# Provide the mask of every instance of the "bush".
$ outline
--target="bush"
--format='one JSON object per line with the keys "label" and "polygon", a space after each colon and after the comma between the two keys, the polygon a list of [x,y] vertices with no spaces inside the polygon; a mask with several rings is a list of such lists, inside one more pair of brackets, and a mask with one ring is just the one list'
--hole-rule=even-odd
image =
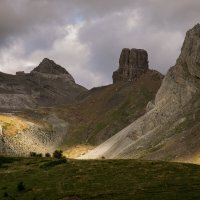
{"label": "bush", "polygon": [[51,155],[50,153],[46,153],[45,156],[46,157],[48,158],[52,156]]}
{"label": "bush", "polygon": [[8,197],[9,196],[7,192],[4,192],[4,197]]}
{"label": "bush", "polygon": [[35,152],[30,152],[30,157],[43,157],[42,153],[38,153],[38,154]]}
{"label": "bush", "polygon": [[24,191],[25,190],[25,186],[23,182],[20,182],[17,186],[17,190],[20,191]]}
{"label": "bush", "polygon": [[36,152],[30,152],[30,157],[36,157],[37,153],[36,155]]}
{"label": "bush", "polygon": [[36,157],[43,157],[42,153],[39,153],[39,155],[38,153]]}
{"label": "bush", "polygon": [[64,156],[63,155],[63,151],[61,150],[55,150],[53,154],[53,157],[59,159],[63,158]]}

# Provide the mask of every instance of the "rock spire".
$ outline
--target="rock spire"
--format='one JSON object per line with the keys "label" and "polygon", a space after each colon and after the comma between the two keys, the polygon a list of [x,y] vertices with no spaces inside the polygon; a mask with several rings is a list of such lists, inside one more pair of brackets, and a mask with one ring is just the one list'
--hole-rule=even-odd
{"label": "rock spire", "polygon": [[119,61],[119,66],[118,70],[113,73],[113,83],[120,81],[132,81],[139,77],[148,70],[148,55],[146,50],[140,49],[132,49],[124,48],[121,53]]}

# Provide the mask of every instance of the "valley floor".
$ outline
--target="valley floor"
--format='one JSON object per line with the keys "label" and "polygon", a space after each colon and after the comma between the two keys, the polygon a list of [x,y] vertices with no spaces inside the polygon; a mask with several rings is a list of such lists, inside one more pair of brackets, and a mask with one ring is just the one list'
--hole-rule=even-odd
{"label": "valley floor", "polygon": [[171,163],[150,161],[128,160],[66,160],[64,159],[58,160],[51,158],[10,158],[0,157],[0,199],[33,200],[55,200],[59,199],[66,200],[136,200],[140,199],[145,200],[157,199],[168,200],[200,199],[200,166],[191,164]]}

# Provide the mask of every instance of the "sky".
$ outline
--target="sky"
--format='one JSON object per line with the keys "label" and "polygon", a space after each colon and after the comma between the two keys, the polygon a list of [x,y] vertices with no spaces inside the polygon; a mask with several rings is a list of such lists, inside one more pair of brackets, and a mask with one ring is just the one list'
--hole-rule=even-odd
{"label": "sky", "polygon": [[17,0],[0,0],[0,71],[13,74],[17,71],[22,71],[29,72],[41,62],[43,58],[48,58],[53,60],[58,64],[66,68],[68,72],[72,74],[77,83],[89,88],[100,86],[112,83],[112,74],[118,67],[119,58],[122,48],[138,48],[147,49],[149,56],[149,67],[165,74],[170,67],[174,65],[179,54],[187,30],[193,27],[195,24],[200,23],[200,0],[102,0]]}

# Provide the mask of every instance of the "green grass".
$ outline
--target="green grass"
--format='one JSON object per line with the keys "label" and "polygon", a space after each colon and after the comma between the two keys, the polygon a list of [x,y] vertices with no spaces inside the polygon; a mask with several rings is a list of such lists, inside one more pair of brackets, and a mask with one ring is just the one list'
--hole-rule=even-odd
{"label": "green grass", "polygon": [[[154,200],[158,199],[167,200],[192,200],[200,198],[200,167],[196,165],[161,162],[130,160],[101,160],[87,161],[69,160],[66,162],[60,162],[51,158],[0,158],[1,163],[0,172],[0,199],[32,200],[34,199],[43,200],[55,200],[64,198],[68,199],[95,200],[146,200]],[[25,188],[24,190],[20,191],[16,187],[22,182]]]}

